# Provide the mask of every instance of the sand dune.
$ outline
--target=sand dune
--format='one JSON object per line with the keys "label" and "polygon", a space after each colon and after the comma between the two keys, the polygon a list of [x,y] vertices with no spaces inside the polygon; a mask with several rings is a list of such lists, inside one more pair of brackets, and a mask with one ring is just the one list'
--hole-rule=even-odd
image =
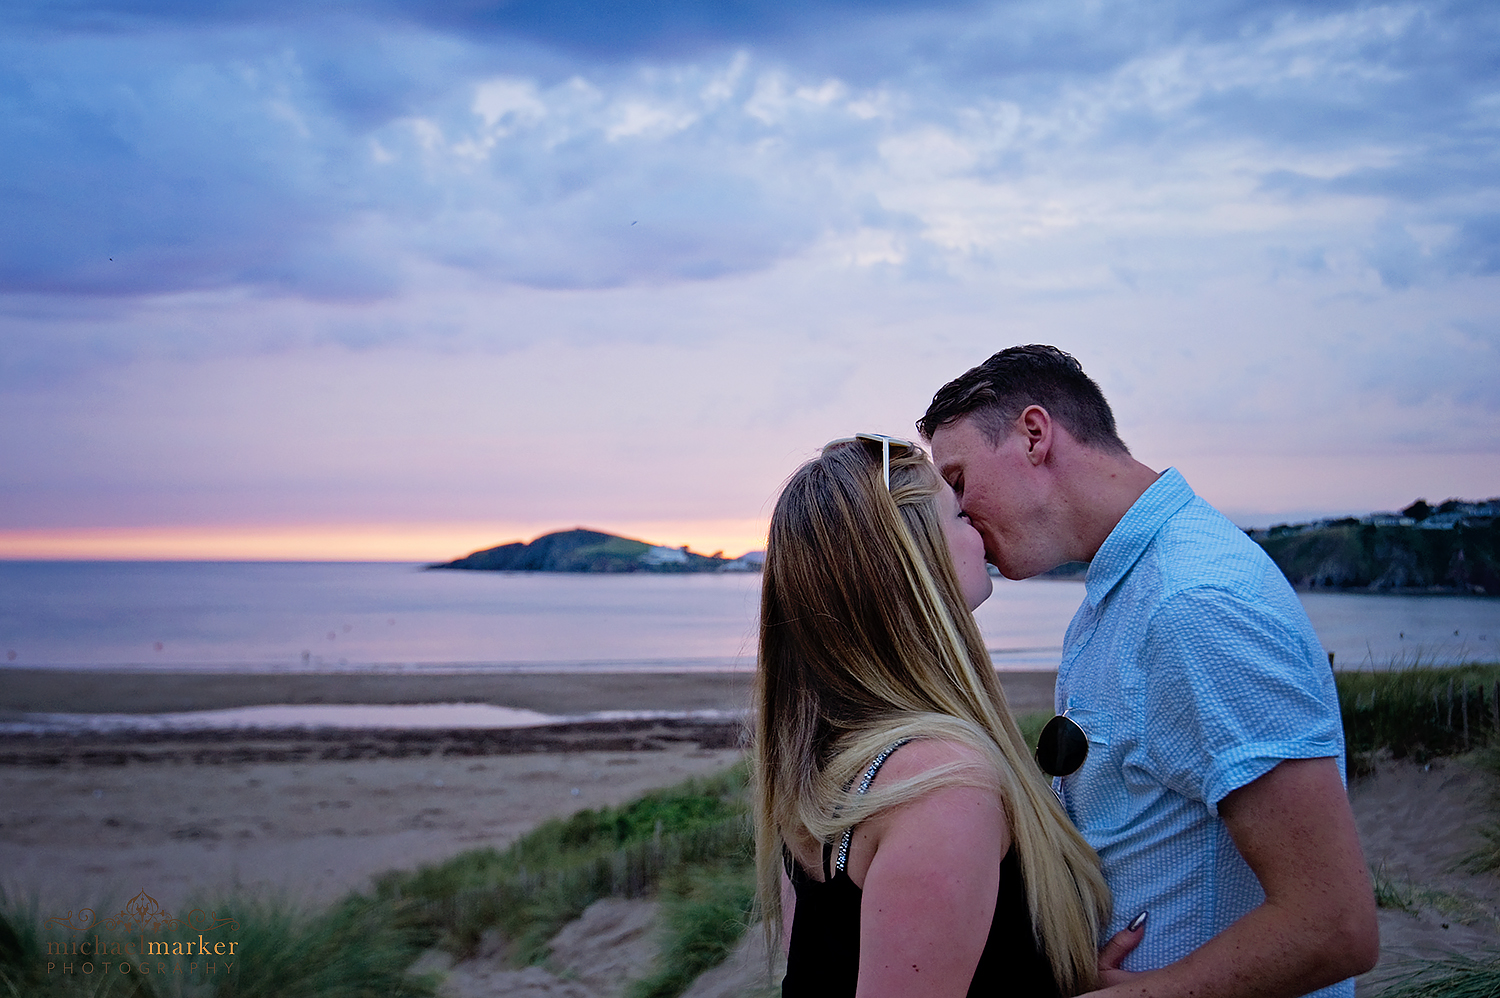
{"label": "sand dune", "polygon": [[[2,737],[0,749],[0,881],[12,894],[36,895],[43,915],[109,905],[145,890],[169,910],[229,890],[276,891],[315,905],[367,885],[372,874],[413,866],[480,845],[504,846],[541,821],[588,807],[621,803],[655,787],[719,770],[739,757],[737,726],[731,722],[657,720],[488,732],[199,733],[180,736]],[[1350,788],[1368,859],[1392,880],[1443,893],[1413,913],[1382,911],[1383,970],[1404,955],[1499,945],[1500,878],[1453,872],[1454,861],[1480,844],[1479,828],[1492,812],[1486,778],[1460,761],[1442,760],[1425,767],[1391,761]],[[554,963],[563,973],[505,968],[497,945],[450,971],[450,994],[608,995],[650,958],[652,908],[611,904],[557,940]],[[686,679],[657,687],[657,707],[728,710],[743,706],[744,683]],[[535,700],[517,705],[554,712],[543,688],[550,682],[574,712],[605,709],[616,684],[554,676],[527,680]],[[764,985],[764,955],[747,952],[701,987],[694,998],[722,998]],[[1050,675],[1005,679],[1019,710],[1044,709],[1050,700]],[[200,709],[266,692],[238,682],[216,701],[195,695]],[[0,703],[14,712],[21,695],[8,685]],[[164,707],[140,693],[137,709]],[[432,692],[412,687],[391,695]]]}

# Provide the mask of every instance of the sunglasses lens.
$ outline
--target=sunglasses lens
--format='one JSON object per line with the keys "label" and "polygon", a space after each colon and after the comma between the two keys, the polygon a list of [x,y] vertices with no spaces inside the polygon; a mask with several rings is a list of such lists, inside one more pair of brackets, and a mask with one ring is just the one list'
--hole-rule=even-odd
{"label": "sunglasses lens", "polygon": [[1035,755],[1036,761],[1044,773],[1053,776],[1067,776],[1077,771],[1085,760],[1088,750],[1087,736],[1079,725],[1066,716],[1057,715],[1042,730]]}

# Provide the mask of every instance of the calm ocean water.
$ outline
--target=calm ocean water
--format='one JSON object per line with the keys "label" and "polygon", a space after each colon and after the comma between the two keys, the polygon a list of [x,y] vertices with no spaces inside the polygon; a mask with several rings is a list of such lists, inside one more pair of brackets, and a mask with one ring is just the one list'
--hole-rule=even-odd
{"label": "calm ocean water", "polygon": [[[0,682],[4,666],[152,667],[232,670],[624,669],[750,669],[753,665],[760,578],[756,575],[589,575],[422,571],[418,564],[372,563],[0,562]],[[1343,668],[1500,660],[1500,600],[1472,597],[1305,594],[1302,599],[1321,638]],[[1079,582],[997,582],[995,595],[976,615],[998,668],[1011,670],[1052,669],[1058,664],[1062,634],[1083,593]]]}

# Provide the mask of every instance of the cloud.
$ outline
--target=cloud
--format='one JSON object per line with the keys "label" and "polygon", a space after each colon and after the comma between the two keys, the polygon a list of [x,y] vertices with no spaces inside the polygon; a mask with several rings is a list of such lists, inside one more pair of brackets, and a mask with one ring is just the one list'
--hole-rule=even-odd
{"label": "cloud", "polygon": [[[686,322],[682,302],[749,282],[782,296],[810,281],[825,300],[882,302],[865,319],[955,308],[981,320],[1026,313],[1044,340],[1066,310],[1160,308],[1167,322],[1211,323],[1182,303],[1226,293],[1258,322],[1266,313],[1257,288],[1290,289],[1302,303],[1352,296],[1390,306],[1394,296],[1447,290],[1423,301],[1452,329],[1486,321],[1465,284],[1497,272],[1497,139],[1492,5],[1464,3],[879,3],[669,5],[400,3],[297,6],[286,3],[119,3],[9,5],[10,32],[0,50],[0,268],[0,384],[49,383],[141,362],[194,363],[326,349],[504,355],[542,344],[712,342],[748,334],[711,309]],[[793,379],[770,396],[807,399],[819,379]],[[621,295],[644,304],[616,314]]]}
{"label": "cloud", "polygon": [[[912,278],[1002,262],[995,247],[1024,238],[1030,256],[1077,255],[1067,231],[1086,233],[1096,245],[1143,234],[1140,224],[1202,231],[1184,220],[1249,200],[1248,193],[1297,201],[1370,198],[1365,232],[1317,235],[1318,245],[1368,243],[1393,203],[1467,225],[1454,199],[1493,194],[1496,138],[1489,98],[1494,76],[1479,39],[1495,17],[1481,5],[1143,4],[956,3],[647,5],[571,3],[334,5],[307,15],[285,5],[117,2],[19,6],[8,16],[23,29],[5,45],[0,90],[0,198],[14,222],[0,237],[0,291],[127,298],[210,288],[337,301],[391,298],[427,265],[456,268],[490,281],[557,288],[704,280],[766,268],[830,240],[882,243]],[[1098,258],[1095,271],[1150,279],[1152,261]],[[1396,284],[1421,278],[1386,249],[1370,260]],[[1089,200],[1108,191],[1106,217]]]}
{"label": "cloud", "polygon": [[298,253],[318,253],[333,289],[345,282],[340,272],[369,269],[355,249],[337,247],[332,224],[349,207],[325,166],[329,153],[319,124],[288,90],[293,68],[278,59],[207,61],[192,57],[179,43],[119,44],[93,39],[30,47],[11,41],[0,58],[10,69],[0,83],[0,167],[7,224],[0,231],[0,286],[10,292],[124,295],[274,281],[266,275],[289,268]]}
{"label": "cloud", "polygon": [[389,296],[401,286],[404,261],[431,261],[471,270],[494,280],[554,287],[704,279],[761,267],[805,245],[825,227],[827,178],[795,177],[800,151],[786,141],[809,125],[790,107],[773,131],[726,98],[747,99],[733,59],[659,80],[647,72],[593,82],[575,75],[547,88],[526,77],[460,78],[413,114],[387,93],[365,102],[328,98],[323,82],[310,83],[306,63],[321,50],[312,42],[281,50],[260,38],[238,39],[231,56],[204,61],[182,40],[72,39],[21,50],[0,90],[0,166],[11,179],[1,191],[12,222],[0,237],[0,289],[15,294],[132,296],[242,286],[272,294],[356,300]]}
{"label": "cloud", "polygon": [[1500,273],[1500,213],[1495,213],[1466,218],[1459,227],[1455,237],[1445,252],[1446,262],[1452,271],[1460,274],[1489,275]]}
{"label": "cloud", "polygon": [[412,24],[459,35],[517,37],[600,60],[639,56],[676,57],[710,47],[776,40],[803,34],[820,33],[890,15],[971,10],[976,0],[810,0],[795,5],[766,0],[705,3],[694,0],[661,0],[648,4],[624,4],[595,0],[515,0],[494,4],[475,4],[466,0],[337,0],[319,5],[316,14],[293,0],[58,0],[19,0],[8,7],[7,18],[16,24],[60,30],[140,30],[164,24],[211,25],[296,22],[329,18],[370,19]]}
{"label": "cloud", "polygon": [[417,184],[444,192],[444,204],[411,220],[415,252],[497,279],[545,287],[601,287],[641,281],[697,280],[762,268],[820,235],[829,205],[817,201],[827,182],[787,175],[789,153],[775,145],[756,151],[753,139],[772,140],[775,136],[724,99],[745,86],[732,59],[727,66],[679,73],[666,83],[638,77],[615,81],[608,91],[576,77],[544,90],[528,80],[500,77],[477,82],[470,107],[396,122],[376,136],[392,188],[408,189]]}

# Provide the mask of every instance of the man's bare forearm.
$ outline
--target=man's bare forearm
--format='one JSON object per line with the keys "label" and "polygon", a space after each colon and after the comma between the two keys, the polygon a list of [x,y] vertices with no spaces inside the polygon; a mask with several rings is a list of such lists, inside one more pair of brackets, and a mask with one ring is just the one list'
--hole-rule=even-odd
{"label": "man's bare forearm", "polygon": [[1184,958],[1158,970],[1137,974],[1112,974],[1110,986],[1094,994],[1103,998],[1149,995],[1158,998],[1294,998],[1370,970],[1380,956],[1375,903],[1355,824],[1334,759],[1285,760],[1268,774],[1227,796],[1218,808],[1236,844],[1266,892],[1265,902]]}

